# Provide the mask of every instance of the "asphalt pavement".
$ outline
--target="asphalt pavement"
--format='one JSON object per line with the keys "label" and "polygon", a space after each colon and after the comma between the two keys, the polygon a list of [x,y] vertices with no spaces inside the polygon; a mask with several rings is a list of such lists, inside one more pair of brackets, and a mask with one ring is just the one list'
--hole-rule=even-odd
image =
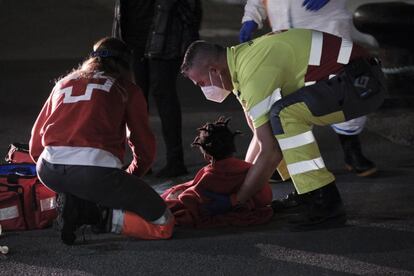
{"label": "asphalt pavement", "polygon": [[[0,275],[366,275],[414,275],[414,142],[412,129],[414,118],[412,107],[403,105],[384,108],[369,116],[367,127],[361,137],[365,154],[378,164],[379,172],[375,177],[362,178],[345,171],[342,152],[337,137],[329,127],[315,127],[315,134],[327,167],[337,176],[337,184],[349,215],[346,227],[306,232],[290,232],[284,219],[276,214],[270,223],[260,226],[236,228],[232,227],[213,229],[193,229],[177,227],[172,239],[164,241],[149,241],[137,240],[111,234],[93,235],[87,231],[79,234],[75,246],[66,246],[60,242],[58,233],[51,228],[42,230],[15,232],[5,232],[0,238],[0,245],[6,245],[11,249],[8,254],[0,258]],[[0,156],[6,153],[8,144],[15,142],[27,142],[30,136],[30,129],[44,101],[53,85],[53,79],[66,72],[80,61],[82,52],[87,50],[82,43],[94,41],[110,30],[111,1],[103,1],[93,9],[90,3],[71,0],[58,2],[52,9],[62,14],[48,14],[44,9],[37,9],[33,16],[45,15],[32,23],[42,20],[39,27],[49,26],[52,36],[43,36],[41,42],[36,40],[38,28],[34,26],[25,35],[32,40],[26,52],[18,51],[18,46],[24,50],[23,45],[13,44],[1,49],[0,70]],[[201,91],[188,80],[179,78],[178,85],[183,114],[183,141],[185,152],[185,160],[190,172],[187,176],[171,179],[159,179],[149,175],[144,179],[159,192],[171,186],[191,179],[196,171],[206,164],[198,151],[190,147],[198,127],[205,122],[214,120],[220,115],[231,117],[231,127],[242,131],[245,135],[237,137],[237,157],[243,157],[251,135],[245,123],[243,114],[235,98],[227,98],[223,104],[209,103],[203,97]],[[236,44],[242,5],[228,5],[204,0],[204,19],[201,33],[204,39],[215,41],[225,45]],[[150,121],[158,143],[158,156],[153,168],[157,172],[165,163],[165,151],[161,135],[161,125],[154,104],[150,102]],[[80,44],[67,44],[66,34],[77,35],[72,31],[63,35],[50,26],[53,22],[59,27],[75,23],[64,21],[81,10],[74,20],[82,20],[82,32],[78,40]],[[0,9],[0,21],[3,30],[8,13],[8,27],[12,28],[19,5],[8,1],[0,1],[0,5],[8,5],[9,10]],[[276,199],[293,190],[292,182],[271,184]],[[9,37],[20,36],[24,30],[15,33],[12,29],[7,31]],[[58,45],[68,54],[57,54],[58,48],[47,45]],[[94,22],[96,31],[91,31],[90,22]],[[31,4],[24,2],[24,8],[30,10]],[[65,5],[65,13],[59,5]],[[50,6],[53,2],[44,0]],[[3,51],[9,51],[9,56]]]}

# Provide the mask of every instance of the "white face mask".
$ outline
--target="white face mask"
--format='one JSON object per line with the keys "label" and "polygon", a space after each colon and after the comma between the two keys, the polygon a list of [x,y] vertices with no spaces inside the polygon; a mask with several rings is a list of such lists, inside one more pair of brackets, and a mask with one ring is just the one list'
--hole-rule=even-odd
{"label": "white face mask", "polygon": [[215,86],[213,85],[211,75],[209,71],[209,76],[211,85],[209,86],[205,86],[201,87],[201,89],[203,93],[208,100],[220,103],[224,101],[224,100],[231,92],[225,89],[224,90],[224,86],[223,81],[220,73],[220,76],[219,74],[222,85],[222,87]]}

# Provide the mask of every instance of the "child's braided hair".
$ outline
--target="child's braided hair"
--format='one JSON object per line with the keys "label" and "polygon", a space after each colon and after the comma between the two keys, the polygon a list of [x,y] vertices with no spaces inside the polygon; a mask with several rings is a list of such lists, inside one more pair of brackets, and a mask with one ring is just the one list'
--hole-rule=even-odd
{"label": "child's braided hair", "polygon": [[195,147],[199,147],[214,158],[214,160],[220,160],[230,156],[236,151],[234,140],[235,136],[241,133],[240,131],[233,132],[228,128],[228,124],[231,118],[219,117],[220,118],[213,123],[207,123],[203,126],[197,129],[199,132],[195,139],[191,145]]}

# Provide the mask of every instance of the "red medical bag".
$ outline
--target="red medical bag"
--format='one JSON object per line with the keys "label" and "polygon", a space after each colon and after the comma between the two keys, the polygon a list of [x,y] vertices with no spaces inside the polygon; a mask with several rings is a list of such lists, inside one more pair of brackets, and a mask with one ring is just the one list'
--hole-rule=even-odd
{"label": "red medical bag", "polygon": [[23,205],[23,188],[16,185],[11,185],[0,183],[0,224],[4,230],[26,230],[26,224],[24,216]]}
{"label": "red medical bag", "polygon": [[22,230],[39,229],[47,227],[51,225],[53,221],[57,216],[56,201],[56,193],[45,186],[40,182],[35,173],[35,164],[5,164],[0,166],[0,223],[4,230]]}

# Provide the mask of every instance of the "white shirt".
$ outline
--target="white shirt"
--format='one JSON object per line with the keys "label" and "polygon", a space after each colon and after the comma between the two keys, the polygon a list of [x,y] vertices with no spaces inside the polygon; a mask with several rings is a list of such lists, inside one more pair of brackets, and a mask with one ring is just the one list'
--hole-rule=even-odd
{"label": "white shirt", "polygon": [[372,36],[363,34],[357,31],[353,25],[351,12],[347,8],[347,0],[340,0],[330,1],[318,11],[308,11],[302,6],[303,0],[248,0],[245,7],[245,12],[241,22],[252,20],[256,22],[261,29],[262,23],[267,17],[273,31],[294,28],[301,28],[312,29],[332,34],[352,40],[360,41],[374,46],[378,45]]}

